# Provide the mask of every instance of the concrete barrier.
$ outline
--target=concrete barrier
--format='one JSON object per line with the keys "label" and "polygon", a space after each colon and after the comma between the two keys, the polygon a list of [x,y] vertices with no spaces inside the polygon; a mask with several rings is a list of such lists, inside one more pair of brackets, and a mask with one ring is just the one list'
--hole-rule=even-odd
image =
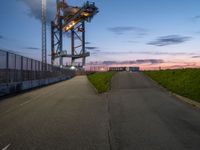
{"label": "concrete barrier", "polygon": [[44,79],[36,80],[25,81],[21,82],[5,83],[1,83],[0,86],[0,96],[3,96],[14,93],[27,90],[32,89],[34,88],[43,86],[55,83],[62,81],[67,80],[71,78],[70,76],[66,76],[64,77],[56,77]]}

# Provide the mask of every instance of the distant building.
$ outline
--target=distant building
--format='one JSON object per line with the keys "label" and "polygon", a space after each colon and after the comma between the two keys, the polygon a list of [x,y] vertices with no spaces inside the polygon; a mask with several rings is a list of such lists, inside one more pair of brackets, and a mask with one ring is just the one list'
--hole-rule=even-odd
{"label": "distant building", "polygon": [[128,71],[133,72],[141,71],[140,70],[140,68],[138,67],[128,67]]}
{"label": "distant building", "polygon": [[126,71],[126,67],[109,67],[109,71]]}
{"label": "distant building", "polygon": [[138,67],[109,67],[109,71],[132,71],[130,72],[140,71],[140,68]]}
{"label": "distant building", "polygon": [[109,70],[110,69],[106,66],[89,66],[86,70],[86,71],[99,72],[105,72]]}

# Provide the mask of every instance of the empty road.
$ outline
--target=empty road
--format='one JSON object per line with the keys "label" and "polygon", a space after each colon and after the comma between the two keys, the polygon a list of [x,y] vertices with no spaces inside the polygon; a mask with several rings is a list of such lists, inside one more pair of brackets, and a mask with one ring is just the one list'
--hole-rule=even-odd
{"label": "empty road", "polygon": [[123,72],[117,74],[113,79],[112,89],[108,96],[110,119],[111,138],[113,149],[118,150],[200,150],[200,111],[195,109],[172,96],[167,92],[163,90],[156,85],[149,79],[140,73],[131,73]]}
{"label": "empty road", "polygon": [[98,96],[93,88],[88,81],[86,77],[82,76],[80,77],[76,77],[70,80],[36,90],[0,101],[0,149],[7,150],[107,150],[109,149],[107,117],[107,103]]}
{"label": "empty road", "polygon": [[70,80],[28,92],[0,101],[0,150],[92,150],[200,150],[200,111],[182,102],[164,90],[160,88],[152,81],[140,73],[136,73],[120,72],[115,75],[112,81],[112,88],[110,92],[102,95],[98,95],[90,84],[85,76],[76,77]]}

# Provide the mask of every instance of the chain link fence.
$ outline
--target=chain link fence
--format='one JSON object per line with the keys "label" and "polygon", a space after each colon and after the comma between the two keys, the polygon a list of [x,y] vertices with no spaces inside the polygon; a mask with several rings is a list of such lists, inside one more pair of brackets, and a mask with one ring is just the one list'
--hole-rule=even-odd
{"label": "chain link fence", "polygon": [[42,62],[16,54],[2,50],[0,50],[0,83],[7,83],[20,82],[33,80],[37,80],[50,78],[57,77],[63,77],[67,76],[71,77],[74,76],[74,72],[73,71],[64,69],[50,65],[51,64],[46,64],[46,71],[43,71],[42,68]]}

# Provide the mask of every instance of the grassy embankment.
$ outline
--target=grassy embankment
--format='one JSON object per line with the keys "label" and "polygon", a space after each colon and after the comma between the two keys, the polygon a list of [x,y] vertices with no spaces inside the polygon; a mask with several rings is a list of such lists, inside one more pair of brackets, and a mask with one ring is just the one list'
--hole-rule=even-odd
{"label": "grassy embankment", "polygon": [[96,89],[97,89],[98,93],[102,93],[106,92],[110,90],[111,82],[111,80],[113,76],[116,73],[112,72],[103,72],[101,73],[96,73],[89,75],[88,76],[89,81],[93,84]]}
{"label": "grassy embankment", "polygon": [[144,73],[151,77],[152,79],[156,81],[161,85],[167,89],[175,93],[193,100],[200,102],[200,69],[181,69],[177,70],[172,70],[154,71],[145,71]]}

